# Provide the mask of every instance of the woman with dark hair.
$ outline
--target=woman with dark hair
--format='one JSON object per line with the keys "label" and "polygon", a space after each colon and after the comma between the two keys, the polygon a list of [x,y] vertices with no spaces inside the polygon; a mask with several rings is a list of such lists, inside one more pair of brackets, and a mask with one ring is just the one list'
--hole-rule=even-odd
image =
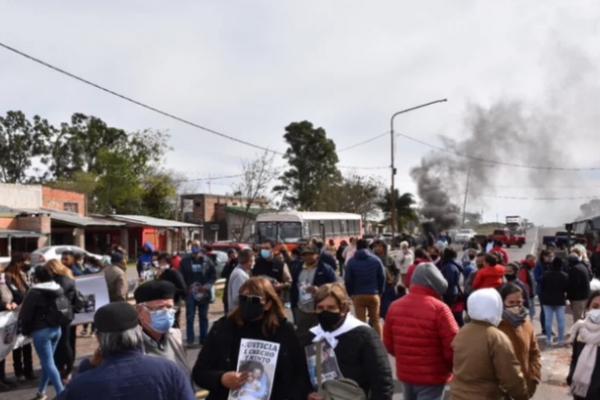
{"label": "woman with dark hair", "polygon": [[580,320],[573,325],[570,331],[570,335],[573,340],[573,350],[569,373],[567,378],[567,382],[570,386],[575,400],[593,400],[600,399],[600,360],[598,357],[598,350],[600,346],[600,291],[593,291],[588,299],[586,307],[587,311],[585,319]]}
{"label": "woman with dark hair", "polygon": [[450,307],[457,324],[461,327],[464,325],[463,313],[464,311],[464,296],[460,287],[460,277],[463,271],[463,267],[457,259],[457,252],[450,247],[446,247],[443,253],[441,271],[448,284],[448,288],[443,296],[442,295],[444,303]]}
{"label": "woman with dark hair", "polygon": [[306,400],[307,394],[306,382],[309,378],[305,355],[292,324],[286,320],[284,308],[274,288],[264,277],[253,277],[246,281],[239,290],[239,304],[226,316],[217,321],[210,331],[207,339],[199,354],[192,373],[192,378],[197,385],[209,391],[208,400],[224,400],[228,398],[229,391],[241,389],[248,381],[249,372],[237,372],[239,353],[242,339],[252,339],[276,343],[280,344],[269,400]]}
{"label": "woman with dark hair", "polygon": [[502,286],[500,293],[503,303],[503,313],[502,320],[498,327],[510,340],[513,346],[514,351],[526,381],[530,398],[534,396],[537,386],[541,381],[541,356],[534,328],[529,317],[529,312],[524,306],[524,301],[526,297],[522,288],[515,284],[510,282]]}
{"label": "woman with dark hair", "polygon": [[563,261],[559,258],[555,258],[552,262],[551,270],[545,272],[541,283],[544,315],[544,320],[547,344],[553,344],[552,325],[555,313],[556,314],[558,329],[558,345],[564,345],[565,318],[566,298],[569,288],[569,277],[563,270]]}
{"label": "woman with dark hair", "polygon": [[[542,327],[542,334],[546,335],[545,313],[544,308],[545,303],[542,294],[542,281],[545,273],[551,269],[552,262],[553,260],[551,252],[548,250],[544,249],[540,251],[540,254],[533,270],[534,277],[536,284],[536,293],[535,293],[538,297],[541,306],[540,323]],[[552,332],[549,333],[551,336]]]}
{"label": "woman with dark hair", "polygon": [[[29,274],[31,269],[29,253],[14,253],[5,271],[5,277],[6,283],[12,294],[14,303],[21,305],[25,296],[31,285],[30,275]],[[32,344],[28,344],[16,349],[12,351],[14,372],[18,381],[23,382],[27,380],[33,381],[37,379],[33,372],[32,348]]]}

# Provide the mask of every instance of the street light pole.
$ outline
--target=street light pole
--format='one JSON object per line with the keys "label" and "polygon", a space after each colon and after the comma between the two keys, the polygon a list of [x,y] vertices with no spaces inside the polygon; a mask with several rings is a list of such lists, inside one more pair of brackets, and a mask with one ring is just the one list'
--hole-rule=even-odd
{"label": "street light pole", "polygon": [[391,137],[391,198],[391,223],[392,245],[392,250],[395,246],[395,236],[396,210],[395,187],[395,175],[396,173],[394,156],[395,151],[394,146],[394,140],[395,136],[394,131],[394,118],[398,115],[406,113],[411,111],[429,106],[437,103],[446,102],[447,100],[446,98],[430,102],[397,112],[391,116],[391,132],[390,130]]}

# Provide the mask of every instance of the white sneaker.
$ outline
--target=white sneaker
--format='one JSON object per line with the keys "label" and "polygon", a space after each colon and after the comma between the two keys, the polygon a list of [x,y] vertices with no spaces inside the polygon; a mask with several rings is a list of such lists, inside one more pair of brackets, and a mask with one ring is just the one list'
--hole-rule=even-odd
{"label": "white sneaker", "polygon": [[47,398],[46,394],[41,393],[37,393],[35,399],[33,400],[47,400]]}

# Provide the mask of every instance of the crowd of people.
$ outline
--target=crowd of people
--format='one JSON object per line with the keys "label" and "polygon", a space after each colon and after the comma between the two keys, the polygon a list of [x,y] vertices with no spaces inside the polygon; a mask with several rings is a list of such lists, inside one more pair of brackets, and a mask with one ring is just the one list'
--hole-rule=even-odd
{"label": "crowd of people", "polygon": [[[440,400],[449,384],[451,400],[506,399],[523,400],[532,398],[541,380],[541,351],[533,325],[536,296],[542,308],[540,319],[548,345],[566,345],[565,306],[569,305],[575,318],[569,336],[573,343],[573,356],[568,381],[575,400],[600,399],[600,360],[596,360],[600,337],[600,291],[592,290],[595,254],[589,255],[584,243],[576,243],[564,261],[551,245],[535,256],[512,262],[500,242],[489,246],[487,251],[473,241],[465,245],[462,258],[447,240],[414,249],[405,241],[393,258],[385,241],[356,238],[338,244],[314,238],[307,244],[292,251],[267,239],[257,247],[231,251],[222,275],[226,280],[223,298],[226,314],[209,329],[208,308],[215,299],[216,268],[209,248],[194,240],[189,257],[177,260],[146,245],[137,268],[141,279],[151,269],[153,279],[141,280],[133,295],[134,305],[128,304],[127,257],[117,246],[104,265],[83,264],[70,253],[32,269],[27,254],[16,254],[0,277],[0,310],[18,310],[22,335],[31,336],[42,369],[39,379],[33,374],[32,345],[19,346],[12,354],[17,381],[40,380],[37,399],[45,399],[49,381],[59,399],[95,399],[143,397],[147,399],[194,399],[194,385],[209,391],[209,400],[228,399],[230,392],[244,393],[243,399],[269,400],[322,400],[331,386],[326,381],[320,388],[312,381],[305,347],[324,342],[332,349],[326,360],[335,359],[341,380],[335,388],[360,399],[390,400],[394,393],[394,379],[387,355],[395,357],[396,373],[405,400]],[[92,327],[98,342],[97,351],[74,371],[75,333],[71,323],[82,302],[73,277],[82,274],[103,272],[111,303],[96,310]],[[278,344],[276,368],[269,376],[261,363],[239,370],[241,342],[246,338]],[[0,390],[7,390],[17,384],[5,378],[3,360],[0,364]],[[201,345],[195,365],[188,364],[187,350]],[[185,305],[185,338],[181,331],[180,308]],[[554,314],[557,318],[558,335],[553,332]],[[292,321],[287,320],[287,306],[291,307]],[[200,328],[194,329],[197,312]]]}

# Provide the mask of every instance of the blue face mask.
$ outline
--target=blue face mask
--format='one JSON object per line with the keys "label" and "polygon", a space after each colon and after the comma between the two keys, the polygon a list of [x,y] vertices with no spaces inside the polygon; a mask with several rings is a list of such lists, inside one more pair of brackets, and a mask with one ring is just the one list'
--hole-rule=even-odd
{"label": "blue face mask", "polygon": [[175,320],[175,314],[174,310],[162,310],[150,312],[151,319],[150,326],[155,331],[160,333],[164,333],[168,331],[172,327]]}
{"label": "blue face mask", "polygon": [[191,250],[192,252],[192,253],[196,254],[201,252],[201,251],[200,247],[196,246],[192,246]]}
{"label": "blue face mask", "polygon": [[262,249],[260,254],[262,258],[266,259],[270,258],[271,254],[271,250],[263,249]]}

